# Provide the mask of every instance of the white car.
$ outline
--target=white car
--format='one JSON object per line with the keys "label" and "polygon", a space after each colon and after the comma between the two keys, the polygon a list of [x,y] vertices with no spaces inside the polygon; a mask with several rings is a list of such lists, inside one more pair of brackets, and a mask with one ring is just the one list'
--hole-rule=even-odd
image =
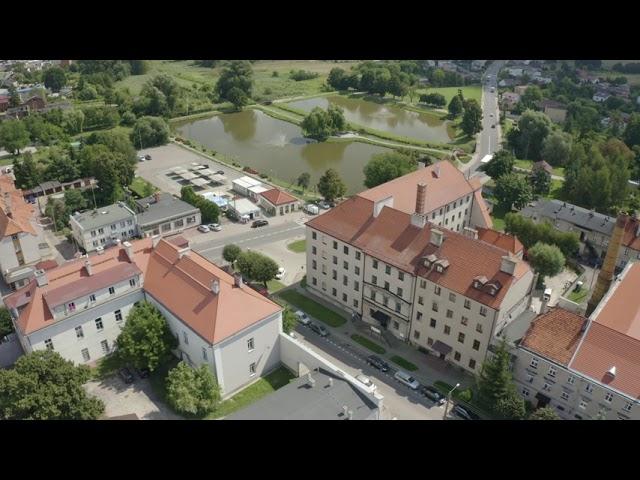
{"label": "white car", "polygon": [[275,276],[276,279],[281,280],[284,276],[286,273],[285,269],[282,267],[281,266],[278,270],[278,272]]}
{"label": "white car", "polygon": [[217,223],[213,223],[206,226],[212,231],[216,231],[217,232],[222,230],[221,226]]}
{"label": "white car", "polygon": [[300,310],[298,310],[294,313],[297,317],[299,322],[304,325],[308,325],[310,322],[308,315],[304,312]]}
{"label": "white car", "polygon": [[197,227],[198,231],[202,232],[203,233],[207,233],[211,231],[207,225],[201,225]]}

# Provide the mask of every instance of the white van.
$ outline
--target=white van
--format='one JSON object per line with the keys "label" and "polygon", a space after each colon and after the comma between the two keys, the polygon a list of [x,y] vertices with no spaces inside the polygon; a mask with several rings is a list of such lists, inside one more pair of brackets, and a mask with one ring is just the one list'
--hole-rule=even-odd
{"label": "white van", "polygon": [[417,390],[420,386],[419,382],[414,378],[410,375],[403,371],[399,370],[394,374],[394,378],[405,385],[414,390]]}
{"label": "white van", "polygon": [[317,215],[319,212],[319,207],[316,205],[310,204],[306,204],[304,208],[305,211],[310,214]]}
{"label": "white van", "polygon": [[552,290],[551,288],[546,288],[543,295],[543,301],[547,301],[547,302],[551,300]]}

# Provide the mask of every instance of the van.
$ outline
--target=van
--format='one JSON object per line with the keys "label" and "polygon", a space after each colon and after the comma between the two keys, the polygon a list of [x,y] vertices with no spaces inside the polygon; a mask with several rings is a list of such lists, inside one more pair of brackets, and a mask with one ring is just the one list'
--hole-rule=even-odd
{"label": "van", "polygon": [[414,390],[417,390],[420,386],[419,382],[414,378],[410,375],[403,371],[399,370],[394,374],[394,378],[405,385]]}
{"label": "van", "polygon": [[306,212],[313,215],[317,215],[319,213],[319,209],[318,206],[311,204],[307,204],[304,208]]}
{"label": "van", "polygon": [[543,295],[543,301],[547,301],[547,302],[551,300],[552,290],[551,288],[546,288]]}

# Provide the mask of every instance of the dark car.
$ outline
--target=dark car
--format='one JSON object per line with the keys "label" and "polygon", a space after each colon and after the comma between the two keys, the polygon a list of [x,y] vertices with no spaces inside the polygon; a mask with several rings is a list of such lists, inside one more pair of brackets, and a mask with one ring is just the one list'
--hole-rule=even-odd
{"label": "dark car", "polygon": [[389,365],[383,360],[379,357],[374,355],[372,355],[367,358],[367,363],[375,368],[380,370],[383,372],[387,372],[389,369]]}
{"label": "dark car", "polygon": [[134,370],[138,377],[142,378],[140,379],[148,378],[150,374],[150,371],[146,368],[139,369],[134,367],[133,371]]}
{"label": "dark car", "polygon": [[438,405],[444,404],[446,400],[444,395],[441,394],[435,387],[431,386],[422,386],[420,389],[420,393],[424,396],[428,398]]}
{"label": "dark car", "polygon": [[220,170],[218,171],[215,172],[215,173],[220,175],[224,175],[225,173],[224,171]]}
{"label": "dark car", "polygon": [[134,382],[134,377],[130,370],[128,368],[124,367],[118,371],[119,378],[120,377],[126,384],[130,384]]}
{"label": "dark car", "polygon": [[152,159],[151,155],[147,154],[146,153],[145,158],[146,160],[150,160]]}
{"label": "dark car", "polygon": [[328,336],[329,334],[328,330],[323,326],[315,323],[309,323],[309,328],[321,336],[324,337]]}
{"label": "dark car", "polygon": [[252,223],[252,228],[255,228],[265,226],[269,224],[270,223],[266,220],[257,220]]}
{"label": "dark car", "polygon": [[480,420],[480,417],[476,414],[472,412],[468,409],[461,406],[462,405],[457,405],[453,408],[452,413],[462,419],[467,420]]}

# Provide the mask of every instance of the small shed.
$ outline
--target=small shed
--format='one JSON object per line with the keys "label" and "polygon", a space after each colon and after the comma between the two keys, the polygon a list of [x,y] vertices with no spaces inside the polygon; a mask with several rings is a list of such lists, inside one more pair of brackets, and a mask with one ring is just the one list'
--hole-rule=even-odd
{"label": "small shed", "polygon": [[260,207],[249,200],[244,198],[239,199],[235,199],[230,202],[228,206],[228,211],[236,218],[242,222],[245,223],[250,220],[253,220],[257,218],[261,217],[261,211]]}

